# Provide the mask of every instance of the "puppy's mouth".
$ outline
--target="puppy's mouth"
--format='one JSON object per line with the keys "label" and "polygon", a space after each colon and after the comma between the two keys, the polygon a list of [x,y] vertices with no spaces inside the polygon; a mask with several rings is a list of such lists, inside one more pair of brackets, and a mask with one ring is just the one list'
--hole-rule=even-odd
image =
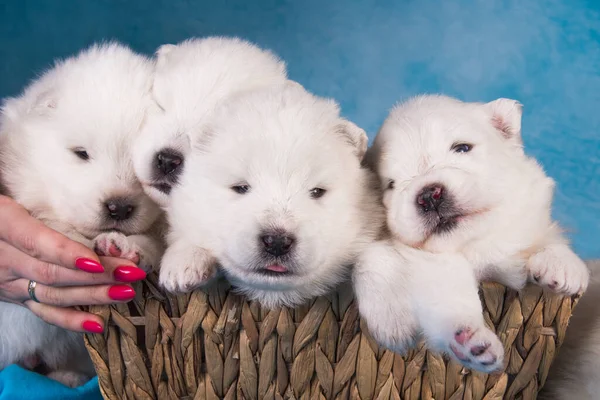
{"label": "puppy's mouth", "polygon": [[478,215],[485,213],[488,209],[480,209],[482,210],[464,211],[459,211],[455,210],[451,213],[438,213],[434,216],[430,216],[426,222],[427,233],[425,237],[416,247],[422,247],[432,236],[446,234],[451,232],[457,228],[460,224],[465,222]]}
{"label": "puppy's mouth", "polygon": [[440,236],[444,240],[458,230],[462,231],[470,229],[467,225],[477,216],[490,210],[489,209],[470,204],[466,199],[457,199],[454,193],[447,185],[442,182],[434,182],[422,187],[415,197],[414,205],[419,216],[420,238],[411,243],[411,246],[418,247],[422,247],[426,245],[428,241]]}
{"label": "puppy's mouth", "polygon": [[288,269],[285,265],[277,263],[273,263],[275,264],[270,264],[261,269],[256,270],[255,272],[261,275],[273,277],[286,277],[294,275],[294,273]]}
{"label": "puppy's mouth", "polygon": [[104,225],[97,230],[103,232],[111,232],[115,231],[127,235],[129,235],[136,231],[136,227],[133,221],[128,221],[116,222],[116,221]]}
{"label": "puppy's mouth", "polygon": [[455,213],[457,214],[446,215],[438,214],[437,219],[438,219],[437,224],[435,224],[432,230],[432,234],[439,234],[448,232],[454,229],[465,215],[466,214]]}
{"label": "puppy's mouth", "polygon": [[97,236],[103,233],[117,232],[126,235],[130,235],[136,231],[133,226],[128,224],[111,223],[109,224],[103,224],[102,226],[98,226],[90,227],[91,226],[77,228],[80,233],[89,240],[93,240]]}
{"label": "puppy's mouth", "polygon": [[161,182],[159,183],[154,183],[150,185],[150,186],[159,191],[167,195],[169,195],[172,189],[172,185],[167,183]]}
{"label": "puppy's mouth", "polygon": [[294,257],[288,254],[280,257],[259,257],[252,262],[249,266],[249,271],[258,277],[283,280],[302,275],[299,270]]}
{"label": "puppy's mouth", "polygon": [[420,208],[421,217],[426,231],[429,235],[446,233],[451,231],[456,228],[459,223],[467,214],[465,211],[455,206],[454,202],[451,198],[447,197],[445,201],[434,207],[426,208],[428,207]]}

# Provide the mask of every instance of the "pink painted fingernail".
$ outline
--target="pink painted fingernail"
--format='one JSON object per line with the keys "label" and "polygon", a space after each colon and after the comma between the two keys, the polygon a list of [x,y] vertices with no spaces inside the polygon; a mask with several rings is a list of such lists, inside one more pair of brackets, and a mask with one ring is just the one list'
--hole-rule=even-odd
{"label": "pink painted fingernail", "polygon": [[131,287],[124,285],[113,285],[108,291],[108,296],[113,300],[122,301],[126,301],[130,300],[134,298],[136,293]]}
{"label": "pink painted fingernail", "polygon": [[103,266],[96,261],[91,259],[85,258],[79,258],[75,260],[75,265],[78,269],[91,273],[100,273],[104,272],[104,270]]}
{"label": "pink painted fingernail", "polygon": [[97,322],[89,320],[83,322],[82,327],[85,331],[92,333],[103,333],[104,329],[102,325]]}
{"label": "pink painted fingernail", "polygon": [[146,278],[146,273],[141,269],[137,267],[131,266],[120,266],[115,269],[113,274],[114,278],[118,281],[123,282],[133,282],[142,280]]}

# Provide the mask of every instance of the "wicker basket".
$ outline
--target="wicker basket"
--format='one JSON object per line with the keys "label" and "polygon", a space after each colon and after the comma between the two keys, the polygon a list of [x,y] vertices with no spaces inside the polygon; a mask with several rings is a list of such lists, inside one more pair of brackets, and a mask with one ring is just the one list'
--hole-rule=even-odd
{"label": "wicker basket", "polygon": [[466,370],[456,363],[428,351],[421,345],[403,358],[377,346],[363,329],[350,289],[345,286],[330,296],[318,298],[309,306],[290,309],[262,310],[259,305],[229,291],[225,283],[208,290],[177,297],[167,297],[158,289],[155,275],[137,285],[138,298],[130,303],[107,307],[91,307],[91,311],[104,317],[109,326],[104,335],[87,335],[86,344],[97,369],[101,391],[106,399],[400,399],[534,399],[544,383],[557,350],[563,340],[570,315],[577,299],[547,293],[531,285],[520,295],[497,284],[483,284],[481,294],[487,322],[494,326],[506,349],[505,372],[491,375]]}

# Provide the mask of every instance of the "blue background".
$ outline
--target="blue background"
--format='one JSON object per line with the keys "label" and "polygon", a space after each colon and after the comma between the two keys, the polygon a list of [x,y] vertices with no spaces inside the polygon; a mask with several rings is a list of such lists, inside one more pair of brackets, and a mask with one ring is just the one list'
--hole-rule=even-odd
{"label": "blue background", "polygon": [[336,98],[341,104],[345,115],[366,129],[372,138],[393,103],[408,96],[424,92],[441,92],[470,101],[489,101],[499,97],[516,98],[524,104],[523,133],[527,151],[541,161],[549,174],[558,181],[554,214],[569,232],[578,253],[585,258],[600,257],[600,29],[600,0],[556,0],[503,1],[495,0],[380,0],[325,0],[125,1],[0,0],[0,96],[14,95],[55,58],[69,55],[97,40],[115,38],[130,45],[136,50],[150,54],[161,44],[178,42],[188,37],[217,34],[241,36],[272,49],[288,62],[290,76],[317,94]]}

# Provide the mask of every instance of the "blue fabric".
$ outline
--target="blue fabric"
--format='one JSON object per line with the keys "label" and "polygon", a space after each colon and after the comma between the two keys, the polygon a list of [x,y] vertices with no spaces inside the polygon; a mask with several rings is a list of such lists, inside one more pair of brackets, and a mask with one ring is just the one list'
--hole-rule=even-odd
{"label": "blue fabric", "polygon": [[94,378],[84,385],[78,388],[71,389],[55,381],[33,372],[24,369],[16,365],[11,365],[0,372],[0,400],[30,400],[34,399],[39,400],[102,400],[98,384],[97,378]]}

